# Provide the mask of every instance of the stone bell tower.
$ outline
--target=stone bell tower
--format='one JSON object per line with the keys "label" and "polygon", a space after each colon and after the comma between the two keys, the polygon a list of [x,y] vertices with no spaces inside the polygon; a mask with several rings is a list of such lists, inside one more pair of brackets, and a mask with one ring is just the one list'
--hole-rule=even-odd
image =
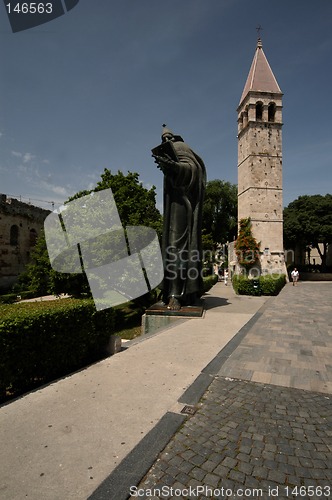
{"label": "stone bell tower", "polygon": [[272,71],[263,50],[261,39],[259,38],[249,74],[237,109],[238,115],[238,220],[251,217],[253,235],[260,244],[260,258],[261,270],[263,274],[279,273],[286,273],[284,260],[283,237],[282,169],[282,92]]}

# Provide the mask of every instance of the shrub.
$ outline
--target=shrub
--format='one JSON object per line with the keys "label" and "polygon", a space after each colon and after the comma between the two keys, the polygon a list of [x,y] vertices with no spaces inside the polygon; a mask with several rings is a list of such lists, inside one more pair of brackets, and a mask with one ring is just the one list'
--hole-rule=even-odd
{"label": "shrub", "polygon": [[40,296],[40,294],[38,292],[30,290],[31,291],[27,290],[28,291],[23,291],[17,294],[18,295],[20,296],[22,300],[36,298]]}
{"label": "shrub", "polygon": [[34,298],[39,296],[40,295],[36,292],[32,291],[24,291],[16,293],[11,293],[0,295],[0,303],[7,304],[11,304],[18,301],[18,296],[22,299],[29,299]]}
{"label": "shrub", "polygon": [[253,291],[252,280],[250,280],[246,277],[241,275],[234,275],[232,279],[232,282],[234,290],[237,294],[242,295],[252,295]]}
{"label": "shrub", "polygon": [[262,295],[277,295],[284,286],[286,283],[286,276],[284,275],[264,275],[259,278],[259,281],[261,289]]}
{"label": "shrub", "polygon": [[115,314],[113,309],[96,312],[92,300],[84,300],[66,299],[47,302],[38,302],[1,306],[0,333],[0,394],[4,395],[8,391],[15,394],[25,391],[80,368],[106,354],[106,348],[110,335],[114,330]]}
{"label": "shrub", "polygon": [[203,285],[204,293],[205,293],[210,290],[213,285],[218,282],[218,276],[214,274],[213,275],[205,276],[203,279]]}
{"label": "shrub", "polygon": [[[272,295],[277,295],[286,283],[286,276],[282,274],[283,275],[266,275],[260,276],[257,280],[253,280],[241,275],[234,275],[232,281],[233,287],[235,292],[240,295],[257,295],[257,294],[269,296]],[[258,292],[253,285],[254,281],[258,282]]]}
{"label": "shrub", "polygon": [[11,304],[17,301],[17,295],[12,293],[8,294],[4,294],[0,296],[0,303],[7,304]]}

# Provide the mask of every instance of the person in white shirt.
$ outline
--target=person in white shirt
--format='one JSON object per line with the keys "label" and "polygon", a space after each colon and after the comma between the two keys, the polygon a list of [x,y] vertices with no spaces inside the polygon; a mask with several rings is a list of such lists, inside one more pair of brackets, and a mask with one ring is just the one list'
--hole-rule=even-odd
{"label": "person in white shirt", "polygon": [[293,281],[293,286],[296,286],[299,279],[299,273],[297,269],[298,268],[294,268],[294,269],[291,273],[291,277]]}

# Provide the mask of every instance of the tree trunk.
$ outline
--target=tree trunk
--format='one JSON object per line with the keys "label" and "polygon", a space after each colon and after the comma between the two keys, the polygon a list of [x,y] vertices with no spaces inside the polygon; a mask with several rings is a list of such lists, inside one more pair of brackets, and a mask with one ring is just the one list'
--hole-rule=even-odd
{"label": "tree trunk", "polygon": [[323,247],[323,253],[321,250],[318,243],[315,246],[320,256],[321,260],[321,272],[326,272],[326,268],[327,252],[328,244],[326,243],[322,243]]}

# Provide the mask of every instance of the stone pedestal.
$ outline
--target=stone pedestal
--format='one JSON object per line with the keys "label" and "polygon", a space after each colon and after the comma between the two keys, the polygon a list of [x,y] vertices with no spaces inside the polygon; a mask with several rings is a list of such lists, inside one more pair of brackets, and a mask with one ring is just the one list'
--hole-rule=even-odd
{"label": "stone pedestal", "polygon": [[203,304],[192,306],[187,306],[183,307],[179,310],[169,310],[162,302],[158,302],[146,310],[146,312],[142,318],[142,334],[151,334],[162,328],[166,328],[173,325],[174,323],[186,320],[186,319],[203,317],[204,311]]}

